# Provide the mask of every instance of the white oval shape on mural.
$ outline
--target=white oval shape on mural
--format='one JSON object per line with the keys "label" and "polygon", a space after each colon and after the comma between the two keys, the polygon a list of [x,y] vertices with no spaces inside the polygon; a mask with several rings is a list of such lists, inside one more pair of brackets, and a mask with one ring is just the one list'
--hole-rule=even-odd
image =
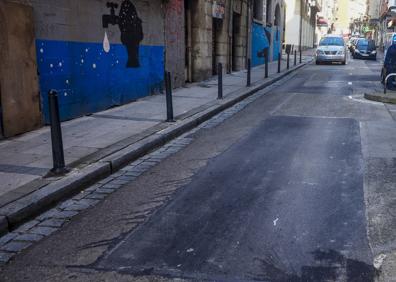
{"label": "white oval shape on mural", "polygon": [[110,43],[108,39],[107,31],[105,31],[103,43],[103,48],[106,53],[108,53],[110,50]]}

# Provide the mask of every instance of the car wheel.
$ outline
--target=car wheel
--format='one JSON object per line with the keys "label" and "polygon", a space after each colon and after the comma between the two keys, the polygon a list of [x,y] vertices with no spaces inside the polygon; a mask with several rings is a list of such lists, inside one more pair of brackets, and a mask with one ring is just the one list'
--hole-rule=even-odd
{"label": "car wheel", "polygon": [[342,65],[346,65],[346,61],[342,61],[341,65],[342,63]]}
{"label": "car wheel", "polygon": [[316,61],[316,65],[320,65],[320,62],[318,61]]}

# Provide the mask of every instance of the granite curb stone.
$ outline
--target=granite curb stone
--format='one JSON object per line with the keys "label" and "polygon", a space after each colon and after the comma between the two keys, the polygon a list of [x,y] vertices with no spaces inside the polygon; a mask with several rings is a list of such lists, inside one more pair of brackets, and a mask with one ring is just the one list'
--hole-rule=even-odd
{"label": "granite curb stone", "polygon": [[393,93],[388,92],[387,94],[381,93],[365,93],[364,95],[365,99],[374,101],[379,102],[385,103],[396,104],[396,93],[393,92]]}

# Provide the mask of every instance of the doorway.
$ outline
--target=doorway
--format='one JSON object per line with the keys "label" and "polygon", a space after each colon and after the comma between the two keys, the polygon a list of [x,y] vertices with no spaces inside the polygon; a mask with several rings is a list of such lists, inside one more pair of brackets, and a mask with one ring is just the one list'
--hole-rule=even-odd
{"label": "doorway", "polygon": [[214,18],[213,17],[212,24],[212,75],[216,75],[218,74],[217,67],[218,61],[219,63],[218,56],[218,40],[219,34],[221,30],[221,25],[222,21],[218,19]]}
{"label": "doorway", "polygon": [[240,14],[234,12],[233,14],[232,39],[232,71],[238,71],[239,61],[241,54],[242,50],[240,50],[242,46],[240,33],[241,33],[241,18]]}
{"label": "doorway", "polygon": [[0,69],[1,99],[0,107],[1,135],[7,138],[36,129],[41,125],[40,98],[37,70],[35,46],[35,38],[33,9],[31,6],[17,3],[0,1],[1,24],[0,27],[0,46],[8,46],[0,52]]}
{"label": "doorway", "polygon": [[184,0],[185,18],[185,81],[188,82],[192,82],[192,36],[191,38],[192,23],[191,4],[189,0]]}

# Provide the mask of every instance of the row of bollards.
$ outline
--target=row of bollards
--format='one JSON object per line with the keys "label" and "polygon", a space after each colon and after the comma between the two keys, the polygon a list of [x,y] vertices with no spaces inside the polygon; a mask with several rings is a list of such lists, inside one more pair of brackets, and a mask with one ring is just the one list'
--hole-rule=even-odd
{"label": "row of bollards", "polygon": [[[49,112],[50,118],[51,140],[52,147],[53,167],[51,170],[52,173],[57,175],[67,173],[69,170],[65,164],[62,133],[59,109],[58,93],[54,90],[50,90],[48,94]],[[165,75],[166,107],[167,111],[167,122],[174,122],[172,91],[171,73],[167,71]],[[217,64],[218,84],[218,99],[223,99],[223,67],[221,63]],[[247,87],[251,87],[251,59],[247,59]],[[265,65],[265,78],[268,78],[268,64],[269,58],[268,49],[264,49]],[[282,55],[281,51],[278,55],[278,74],[281,70],[281,65]],[[297,50],[294,50],[294,65],[297,66]],[[287,70],[289,67],[290,51],[287,54]],[[300,49],[300,62],[302,62],[302,53]]]}

